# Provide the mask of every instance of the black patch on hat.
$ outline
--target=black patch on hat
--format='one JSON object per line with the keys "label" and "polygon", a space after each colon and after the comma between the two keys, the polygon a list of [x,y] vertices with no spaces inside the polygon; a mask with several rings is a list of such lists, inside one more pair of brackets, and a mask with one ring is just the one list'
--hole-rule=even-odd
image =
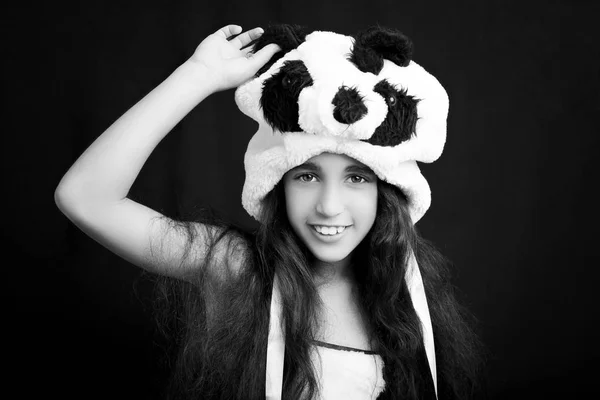
{"label": "black patch on hat", "polygon": [[308,70],[303,61],[299,60],[289,60],[284,62],[280,70],[272,76],[265,80],[263,85],[260,103],[265,119],[270,126],[274,129],[285,132],[298,132],[302,131],[298,123],[299,117],[299,108],[298,103],[301,90],[309,86],[313,86],[313,80]]}
{"label": "black patch on hat", "polygon": [[335,96],[332,102],[334,108],[333,117],[339,122],[345,124],[351,124],[356,122],[366,115],[368,110],[363,101],[363,99],[356,88],[350,88],[345,86],[341,86]]}
{"label": "black patch on hat", "polygon": [[383,96],[388,107],[388,112],[386,117],[382,124],[377,128],[371,138],[365,141],[373,145],[384,146],[395,146],[410,139],[415,136],[416,124],[418,119],[417,108],[418,99],[408,95],[405,89],[398,90],[395,86],[390,84],[387,80],[382,80],[374,87],[374,91]]}
{"label": "black patch on hat", "polygon": [[371,72],[377,76],[383,67],[383,60],[386,59],[402,67],[407,66],[412,58],[413,50],[412,41],[406,36],[398,30],[378,26],[376,27],[371,27],[354,35],[355,40],[349,60],[362,72]]}
{"label": "black patch on hat", "polygon": [[275,53],[269,61],[262,67],[258,71],[255,75],[257,77],[265,72],[278,60],[288,52],[296,48],[305,41],[306,33],[306,27],[300,25],[288,24],[272,24],[265,28],[263,34],[257,39],[248,44],[248,46],[253,46],[252,54],[257,52],[269,44],[274,43],[278,45],[282,50],[276,53]]}

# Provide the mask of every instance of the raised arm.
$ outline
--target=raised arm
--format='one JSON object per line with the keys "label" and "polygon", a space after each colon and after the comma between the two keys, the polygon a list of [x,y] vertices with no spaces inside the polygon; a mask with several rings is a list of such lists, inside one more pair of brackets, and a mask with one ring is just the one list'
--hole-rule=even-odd
{"label": "raised arm", "polygon": [[[241,49],[263,32],[258,28],[242,33],[242,28],[236,25],[228,25],[207,37],[198,47],[192,56],[172,73],[169,77],[123,115],[90,145],[63,177],[55,191],[55,200],[58,207],[71,221],[92,238],[129,262],[153,272],[179,277],[185,270],[201,261],[206,249],[202,246],[207,236],[216,228],[195,224],[198,242],[186,263],[179,266],[188,238],[181,230],[168,229],[172,222],[159,213],[126,197],[130,188],[152,151],[180,120],[205,98],[215,92],[233,88],[250,78],[280,49],[274,45],[269,45],[250,57],[250,48]],[[151,243],[162,243],[166,245],[149,248]]]}

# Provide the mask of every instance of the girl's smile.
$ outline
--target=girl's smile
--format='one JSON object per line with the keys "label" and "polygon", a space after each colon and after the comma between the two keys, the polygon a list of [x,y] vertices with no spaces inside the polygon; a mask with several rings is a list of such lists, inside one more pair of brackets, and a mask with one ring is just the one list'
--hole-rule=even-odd
{"label": "girl's smile", "polygon": [[328,241],[336,240],[342,237],[346,230],[350,228],[352,225],[344,226],[346,225],[338,226],[316,225],[310,225],[317,234],[320,239]]}
{"label": "girl's smile", "polygon": [[345,155],[322,153],[286,173],[283,179],[285,191],[287,215],[293,230],[319,261],[334,263],[344,260],[350,255],[371,229],[377,212],[377,178],[373,172],[361,163]]}

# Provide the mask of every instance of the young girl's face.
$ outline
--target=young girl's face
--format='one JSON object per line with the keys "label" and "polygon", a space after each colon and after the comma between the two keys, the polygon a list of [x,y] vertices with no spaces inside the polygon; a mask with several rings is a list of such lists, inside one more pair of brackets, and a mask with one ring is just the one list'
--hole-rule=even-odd
{"label": "young girl's face", "polygon": [[285,193],[287,213],[291,226],[315,257],[322,262],[335,263],[346,260],[351,253],[368,233],[374,222],[377,210],[377,176],[363,164],[345,155],[322,153],[286,173],[283,179]]}

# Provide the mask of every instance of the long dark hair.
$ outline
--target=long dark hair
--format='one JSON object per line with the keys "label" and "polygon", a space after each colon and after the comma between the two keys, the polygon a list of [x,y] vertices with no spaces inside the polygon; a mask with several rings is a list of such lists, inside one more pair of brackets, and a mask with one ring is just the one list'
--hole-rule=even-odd
{"label": "long dark hair", "polygon": [[[255,232],[249,233],[236,226],[204,217],[195,221],[220,227],[205,243],[210,250],[203,264],[186,281],[163,277],[157,280],[158,326],[174,345],[170,357],[172,374],[167,399],[264,399],[266,350],[272,285],[275,270],[280,283],[286,334],[283,399],[313,399],[319,389],[310,356],[319,302],[311,268],[311,254],[295,234],[287,218],[284,193],[281,182],[264,199],[260,225]],[[394,186],[378,181],[378,213],[373,228],[353,253],[353,266],[358,286],[359,300],[372,332],[372,341],[383,360],[386,388],[379,399],[422,399],[432,394],[432,382],[423,346],[421,327],[410,298],[404,277],[411,251],[416,256],[423,278],[434,331],[437,363],[439,398],[467,399],[472,397],[478,382],[480,345],[466,311],[457,303],[448,274],[448,263],[432,244],[420,237],[410,218],[406,196]],[[242,252],[245,256],[242,268],[234,268],[220,258],[217,266],[212,253],[219,243],[237,247],[244,243]],[[173,228],[188,233],[189,249],[196,243],[193,221],[174,222]]]}

